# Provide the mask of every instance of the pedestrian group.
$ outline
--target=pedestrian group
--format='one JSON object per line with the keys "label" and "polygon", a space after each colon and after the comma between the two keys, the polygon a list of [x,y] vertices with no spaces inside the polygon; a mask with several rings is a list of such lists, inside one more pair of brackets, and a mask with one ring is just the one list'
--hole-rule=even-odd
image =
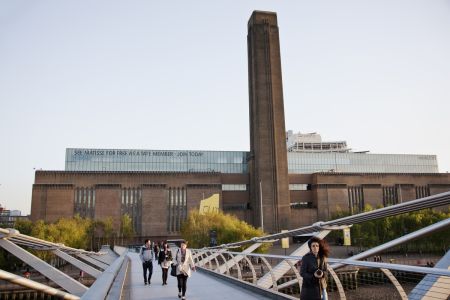
{"label": "pedestrian group", "polygon": [[186,298],[187,281],[191,274],[191,270],[195,270],[194,260],[191,252],[187,247],[187,241],[182,240],[180,246],[174,257],[167,242],[160,243],[154,243],[153,248],[150,240],[146,239],[143,246],[140,248],[139,255],[142,262],[144,281],[144,285],[150,285],[153,271],[153,260],[156,260],[161,267],[162,271],[162,285],[167,285],[169,269],[171,269],[171,275],[176,276],[177,278],[178,298],[185,300]]}

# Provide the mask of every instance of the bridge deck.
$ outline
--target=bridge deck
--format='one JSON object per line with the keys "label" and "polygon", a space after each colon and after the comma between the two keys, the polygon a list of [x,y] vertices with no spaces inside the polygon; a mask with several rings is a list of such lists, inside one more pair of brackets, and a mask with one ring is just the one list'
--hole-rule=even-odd
{"label": "bridge deck", "polygon": [[[162,272],[160,267],[155,260],[153,263],[153,275],[151,279],[151,285],[145,286],[143,281],[142,266],[137,253],[129,253],[131,264],[130,274],[131,276],[130,297],[134,300],[144,299],[149,300],[157,300],[178,299],[177,281],[175,277],[169,276],[167,285],[162,286]],[[251,292],[239,287],[214,278],[200,272],[193,272],[192,276],[188,279],[186,297],[189,300],[203,300],[205,299],[214,300],[218,299],[223,300],[237,300],[239,299],[254,300],[258,299],[263,300],[268,298]]]}

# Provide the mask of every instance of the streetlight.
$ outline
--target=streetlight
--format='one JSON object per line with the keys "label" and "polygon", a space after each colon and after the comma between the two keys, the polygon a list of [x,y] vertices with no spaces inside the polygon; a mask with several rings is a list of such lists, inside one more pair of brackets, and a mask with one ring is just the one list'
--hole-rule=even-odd
{"label": "streetlight", "polygon": [[260,191],[260,202],[261,218],[261,228],[262,232],[264,232],[263,221],[263,209],[262,192],[262,184],[261,179],[259,183]]}

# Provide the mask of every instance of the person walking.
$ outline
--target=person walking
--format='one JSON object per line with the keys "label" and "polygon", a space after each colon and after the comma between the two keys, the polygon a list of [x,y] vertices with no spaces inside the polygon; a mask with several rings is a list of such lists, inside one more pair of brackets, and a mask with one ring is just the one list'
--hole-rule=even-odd
{"label": "person walking", "polygon": [[159,249],[160,249],[159,245],[159,241],[156,241],[154,244],[153,248],[155,260],[159,259],[158,258]]}
{"label": "person walking", "polygon": [[[149,239],[145,239],[145,244],[141,247],[140,251],[140,255],[139,255],[142,262],[143,268],[144,284],[146,285],[151,283],[151,279],[153,270],[153,266],[152,262],[153,258],[153,251],[151,246],[151,242]],[[148,277],[147,274],[147,269],[148,271]]]}
{"label": "person walking", "polygon": [[187,280],[191,275],[191,270],[195,270],[195,266],[192,255],[191,251],[187,247],[187,241],[182,241],[180,247],[175,256],[174,261],[177,266],[177,273],[178,293],[178,297],[184,300],[186,299]]}
{"label": "person walking", "polygon": [[327,285],[327,260],[330,251],[327,242],[316,237],[312,237],[308,242],[310,252],[303,256],[300,273],[303,278],[302,288],[300,298],[302,300],[328,300],[326,289]]}
{"label": "person walking", "polygon": [[162,271],[162,281],[163,281],[162,285],[167,285],[168,272],[168,268],[171,266],[172,262],[172,255],[171,250],[168,245],[167,242],[164,242],[159,253],[158,258],[158,263],[160,264]]}

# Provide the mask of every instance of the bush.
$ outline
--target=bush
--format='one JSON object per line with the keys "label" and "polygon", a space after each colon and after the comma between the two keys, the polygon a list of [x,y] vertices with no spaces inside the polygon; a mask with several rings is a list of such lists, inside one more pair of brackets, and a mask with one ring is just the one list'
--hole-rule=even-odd
{"label": "bush", "polygon": [[[243,221],[232,215],[221,212],[213,212],[202,214],[196,211],[191,211],[187,219],[182,225],[182,229],[181,231],[183,238],[189,241],[190,247],[195,248],[210,247],[210,231],[215,230],[217,235],[217,243],[218,245],[236,242],[250,239],[254,237],[264,236],[266,234],[260,230],[255,228]],[[268,244],[264,244],[255,252],[265,252],[272,245]],[[242,251],[242,249],[234,249],[231,251]]]}

